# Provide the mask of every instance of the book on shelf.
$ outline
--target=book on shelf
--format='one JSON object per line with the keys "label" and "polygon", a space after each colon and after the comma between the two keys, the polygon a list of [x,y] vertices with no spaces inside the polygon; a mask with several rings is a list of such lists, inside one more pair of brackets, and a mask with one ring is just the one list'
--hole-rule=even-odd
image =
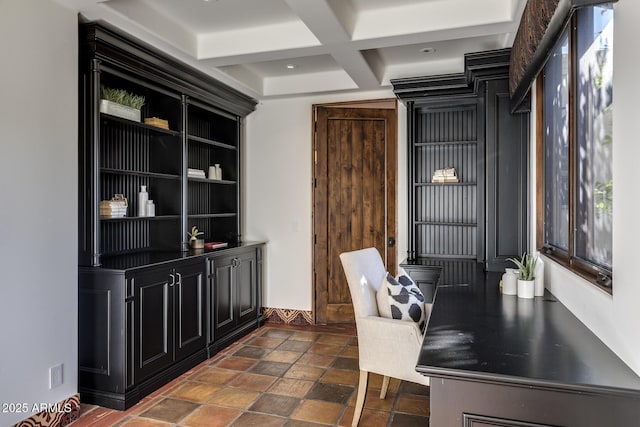
{"label": "book on shelf", "polygon": [[433,177],[432,179],[432,183],[458,183],[460,182],[458,178],[456,177]]}
{"label": "book on shelf", "polygon": [[204,170],[191,168],[188,168],[187,175],[189,176],[187,177],[203,178],[203,179],[207,177],[206,176]]}
{"label": "book on shelf", "polygon": [[204,247],[206,249],[214,249],[223,248],[228,246],[228,244],[227,242],[223,242],[217,241],[219,242],[205,242]]}

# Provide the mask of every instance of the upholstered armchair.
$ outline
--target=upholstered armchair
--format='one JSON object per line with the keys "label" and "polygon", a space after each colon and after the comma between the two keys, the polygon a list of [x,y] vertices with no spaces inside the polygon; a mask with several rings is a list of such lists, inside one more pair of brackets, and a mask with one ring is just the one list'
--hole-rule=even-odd
{"label": "upholstered armchair", "polygon": [[[429,378],[414,371],[422,341],[422,334],[416,322],[380,317],[375,296],[386,276],[386,268],[377,249],[369,248],[351,252],[342,253],[340,257],[352,298],[355,316],[359,350],[359,365],[360,373],[357,397],[352,426],[358,425],[363,409],[366,394],[369,372],[383,376],[380,398],[385,399],[390,377],[425,385],[429,385]],[[430,311],[430,305],[427,306],[427,315]]]}

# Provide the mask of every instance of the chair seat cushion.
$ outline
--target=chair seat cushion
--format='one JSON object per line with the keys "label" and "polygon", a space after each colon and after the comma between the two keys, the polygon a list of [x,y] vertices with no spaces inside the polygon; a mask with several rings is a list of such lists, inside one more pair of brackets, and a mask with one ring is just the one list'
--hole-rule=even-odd
{"label": "chair seat cushion", "polygon": [[423,330],[426,318],[425,303],[424,296],[413,280],[402,270],[396,279],[391,274],[387,273],[376,295],[378,310],[381,317],[390,318],[407,321],[413,321],[417,323],[421,330]]}

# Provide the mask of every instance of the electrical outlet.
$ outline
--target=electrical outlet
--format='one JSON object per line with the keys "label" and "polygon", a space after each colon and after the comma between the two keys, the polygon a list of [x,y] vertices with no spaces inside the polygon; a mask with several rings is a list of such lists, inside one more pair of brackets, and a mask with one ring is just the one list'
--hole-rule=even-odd
{"label": "electrical outlet", "polygon": [[59,386],[63,384],[63,364],[59,364],[54,366],[49,369],[49,388],[52,389]]}

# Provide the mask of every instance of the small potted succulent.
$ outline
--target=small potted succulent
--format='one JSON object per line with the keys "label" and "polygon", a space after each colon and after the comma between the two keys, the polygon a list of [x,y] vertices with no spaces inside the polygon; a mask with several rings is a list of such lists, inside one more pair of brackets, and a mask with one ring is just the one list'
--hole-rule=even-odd
{"label": "small potted succulent", "polygon": [[521,298],[534,298],[535,269],[538,257],[537,255],[529,254],[525,252],[519,260],[515,258],[509,258],[508,260],[514,263],[518,268],[518,273],[517,296]]}
{"label": "small potted succulent", "polygon": [[189,244],[192,249],[203,249],[204,247],[204,239],[197,238],[205,233],[202,233],[204,232],[198,230],[197,226],[193,226],[190,232],[187,233],[190,239],[189,240]]}

